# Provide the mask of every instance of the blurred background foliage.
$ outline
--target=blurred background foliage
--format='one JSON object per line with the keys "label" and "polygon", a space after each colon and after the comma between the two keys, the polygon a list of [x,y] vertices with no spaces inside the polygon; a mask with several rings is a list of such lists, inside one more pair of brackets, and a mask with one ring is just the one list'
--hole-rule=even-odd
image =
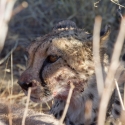
{"label": "blurred background foliage", "polygon": [[[5,51],[6,48],[9,44],[9,49],[13,43],[18,40],[18,44],[22,49],[26,47],[35,37],[42,36],[47,33],[51,31],[55,23],[59,22],[61,20],[69,19],[75,22],[79,28],[83,28],[89,32],[92,33],[93,31],[94,19],[96,15],[101,15],[103,20],[102,27],[104,27],[104,25],[109,24],[113,26],[113,27],[117,27],[119,24],[119,18],[117,13],[118,5],[115,4],[109,0],[100,0],[100,1],[97,5],[93,4],[99,1],[96,0],[25,0],[26,3],[27,1],[28,7],[25,9],[23,9],[18,13],[14,16],[12,18],[9,24],[9,29],[8,36],[7,36],[5,48],[2,55],[4,57],[9,50],[10,52],[10,49]],[[17,0],[16,5],[15,3],[15,8],[19,8],[24,1],[22,0]],[[118,1],[121,5],[125,6],[125,1],[123,0]],[[124,13],[125,8],[122,8],[122,13]]]}

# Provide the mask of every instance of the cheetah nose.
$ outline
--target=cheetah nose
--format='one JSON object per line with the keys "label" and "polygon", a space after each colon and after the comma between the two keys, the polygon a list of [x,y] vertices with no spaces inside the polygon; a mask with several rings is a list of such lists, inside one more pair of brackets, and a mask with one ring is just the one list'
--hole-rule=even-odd
{"label": "cheetah nose", "polygon": [[31,87],[32,87],[32,82],[29,83],[23,82],[18,81],[18,83],[21,87],[23,89],[27,91],[28,91],[28,88]]}

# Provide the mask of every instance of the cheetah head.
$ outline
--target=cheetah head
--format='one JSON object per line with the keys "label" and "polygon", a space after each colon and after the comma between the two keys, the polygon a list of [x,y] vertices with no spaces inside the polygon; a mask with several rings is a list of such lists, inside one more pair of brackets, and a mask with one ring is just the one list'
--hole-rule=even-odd
{"label": "cheetah head", "polygon": [[[27,69],[24,71],[19,79],[18,83],[22,88],[26,94],[29,87],[31,87],[31,100],[35,101],[36,102],[43,102],[51,100],[53,98],[59,98],[66,99],[70,88],[70,83],[72,82],[75,86],[75,87],[72,98],[76,96],[81,92],[83,92],[87,85],[88,80],[94,73],[93,53],[92,48],[92,35],[89,34],[82,29],[77,28],[74,22],[68,21],[63,21],[59,23],[54,27],[53,31],[46,35],[45,36],[36,38],[27,49],[28,55],[28,62]],[[109,29],[106,29],[102,36],[100,37],[100,46],[104,47],[101,44],[102,44],[107,40],[109,33]]]}

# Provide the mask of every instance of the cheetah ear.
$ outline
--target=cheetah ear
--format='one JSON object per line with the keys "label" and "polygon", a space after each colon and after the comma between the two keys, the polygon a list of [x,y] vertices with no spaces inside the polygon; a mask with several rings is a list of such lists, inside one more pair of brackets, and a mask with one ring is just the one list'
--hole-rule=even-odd
{"label": "cheetah ear", "polygon": [[111,31],[111,29],[110,25],[106,25],[104,30],[100,32],[100,43],[101,45],[105,44],[105,41],[106,43],[108,39]]}
{"label": "cheetah ear", "polygon": [[[106,25],[104,31],[103,29],[100,33],[100,44],[102,45],[106,43],[109,37],[111,30],[111,29],[110,25]],[[87,34],[87,38],[89,41],[93,41],[93,36],[91,34]]]}

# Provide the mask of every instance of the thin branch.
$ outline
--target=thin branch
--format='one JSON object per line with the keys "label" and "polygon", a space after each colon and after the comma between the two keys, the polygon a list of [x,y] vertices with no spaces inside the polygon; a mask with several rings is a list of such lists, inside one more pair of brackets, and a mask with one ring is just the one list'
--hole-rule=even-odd
{"label": "thin branch", "polygon": [[125,109],[122,99],[119,89],[118,84],[115,78],[115,83],[118,94],[122,108],[124,111]]}
{"label": "thin branch", "polygon": [[124,108],[125,106],[125,82],[124,84]]}
{"label": "thin branch", "polygon": [[31,92],[31,88],[29,86],[28,92],[26,105],[23,117],[22,121],[22,125],[25,125],[25,120],[27,115],[29,103]]}
{"label": "thin branch", "polygon": [[70,84],[70,88],[69,93],[67,98],[65,107],[61,118],[59,121],[59,125],[62,125],[67,112],[70,102],[73,91],[75,87],[72,82]]}
{"label": "thin branch", "polygon": [[0,12],[1,10],[0,15],[0,17],[3,17],[1,18],[0,19],[0,54],[2,50],[4,45],[5,40],[7,35],[8,29],[8,23],[11,17],[12,12],[14,5],[16,1],[17,0],[9,0],[11,1],[4,0],[4,6],[2,6],[3,2],[3,0],[0,4],[0,8],[1,6]]}
{"label": "thin branch", "polygon": [[100,3],[99,2],[102,0],[100,0],[94,3],[94,7],[99,7],[96,5]]}
{"label": "thin branch", "polygon": [[22,2],[22,3],[13,10],[11,17],[12,17],[17,14],[24,9],[28,7],[28,3],[25,1]]}
{"label": "thin branch", "polygon": [[8,57],[6,64],[4,72],[3,80],[5,80],[6,75],[7,71],[8,63],[9,63],[9,59]]}
{"label": "thin branch", "polygon": [[110,1],[121,7],[125,8],[125,6],[124,6],[120,4],[119,5],[119,1],[118,3],[113,0]]}
{"label": "thin branch", "polygon": [[100,61],[100,48],[99,50],[100,46],[100,32],[101,22],[102,18],[99,16],[98,15],[95,19],[94,29],[93,36],[93,56],[95,67],[95,71],[97,83],[97,87],[99,95],[101,96],[103,91],[104,85],[103,76],[102,71],[102,67]]}
{"label": "thin branch", "polygon": [[106,115],[107,107],[109,100],[114,89],[115,88],[114,77],[119,64],[119,59],[122,47],[124,41],[125,31],[125,18],[123,18],[121,23],[120,30],[118,37],[116,41],[116,43],[114,49],[112,58],[110,67],[109,68],[109,73],[108,71],[105,83],[105,87],[102,95],[99,111],[98,124],[99,125],[104,125]]}

